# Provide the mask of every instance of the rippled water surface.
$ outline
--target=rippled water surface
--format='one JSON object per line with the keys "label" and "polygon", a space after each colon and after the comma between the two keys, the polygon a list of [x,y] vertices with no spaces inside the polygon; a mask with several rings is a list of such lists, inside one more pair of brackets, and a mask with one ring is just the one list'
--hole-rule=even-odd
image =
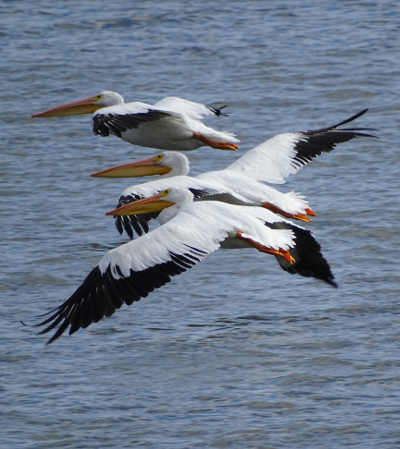
{"label": "rippled water surface", "polygon": [[[0,4],[1,71],[0,96],[1,145],[0,176],[1,206],[0,401],[0,444],[2,448],[294,448],[400,448],[399,216],[399,49],[400,9],[396,1],[184,1],[105,2],[84,0],[64,2],[5,1]],[[164,96],[175,95],[203,102],[226,101],[230,114],[211,123],[236,132],[243,141],[239,155],[277,132],[308,129],[333,124],[366,107],[371,108],[357,125],[375,128],[380,140],[356,140],[341,145],[332,153],[319,158],[281,187],[304,193],[318,214],[309,227],[320,242],[339,284],[337,291],[315,280],[291,276],[280,270],[273,258],[251,251],[220,251],[137,304],[124,308],[110,318],[48,346],[30,325],[33,317],[66,300],[106,250],[124,242],[105,213],[131,181],[94,179],[87,174],[118,163],[155,154],[153,150],[135,147],[112,137],[103,139],[92,135],[89,115],[49,120],[31,120],[31,113],[104,90],[117,90],[128,100],[154,101]],[[204,147],[189,154],[194,173],[225,166],[238,155]]]}

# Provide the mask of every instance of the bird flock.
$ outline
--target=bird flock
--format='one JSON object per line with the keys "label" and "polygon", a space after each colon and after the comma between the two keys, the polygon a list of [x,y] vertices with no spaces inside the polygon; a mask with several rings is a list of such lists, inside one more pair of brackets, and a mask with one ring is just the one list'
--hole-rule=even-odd
{"label": "bird flock", "polygon": [[[93,177],[117,178],[130,177],[159,176],[157,180],[133,185],[122,192],[116,208],[105,214],[113,216],[119,234],[127,234],[128,242],[106,253],[73,294],[63,303],[46,314],[38,326],[44,326],[40,334],[54,331],[48,343],[53,342],[67,330],[69,334],[111,315],[125,303],[129,305],[170,281],[172,277],[189,269],[218,249],[254,248],[260,252],[273,255],[282,269],[289,273],[318,279],[333,287],[337,286],[329,265],[321,251],[321,246],[309,231],[297,223],[310,222],[315,213],[304,196],[293,191],[284,193],[269,184],[281,184],[320,154],[333,150],[336,144],[360,137],[374,138],[367,128],[343,128],[343,126],[364,114],[366,109],[334,125],[314,130],[278,134],[250,150],[223,169],[190,176],[189,160],[183,152],[206,146],[222,150],[238,150],[239,139],[232,133],[211,128],[202,122],[204,117],[225,115],[225,104],[215,103],[206,105],[175,97],[167,97],[152,105],[140,102],[125,103],[122,95],[111,91],[104,91],[94,96],[52,108],[31,117],[38,118],[56,117],[93,113],[93,133],[102,136],[116,136],[130,143],[166,151],[146,159],[112,167],[92,174]],[[160,225],[151,231],[148,223],[155,219]]]}

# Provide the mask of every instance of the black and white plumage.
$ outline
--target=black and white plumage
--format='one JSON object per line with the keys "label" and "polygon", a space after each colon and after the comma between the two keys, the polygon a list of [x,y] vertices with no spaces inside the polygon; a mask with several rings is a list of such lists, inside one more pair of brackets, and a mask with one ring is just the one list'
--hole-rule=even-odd
{"label": "black and white plumage", "polygon": [[125,103],[121,95],[112,91],[103,91],[98,95],[59,106],[34,115],[33,117],[39,118],[93,113],[93,133],[102,136],[114,135],[130,143],[143,146],[167,150],[184,151],[193,150],[205,145],[224,150],[237,150],[239,141],[232,133],[216,130],[204,124],[201,120],[208,115],[220,116],[225,105],[206,105],[176,97],[166,97],[152,105],[140,102],[133,102]]}
{"label": "black and white plumage", "polygon": [[[254,203],[265,207],[288,218],[310,221],[309,216],[315,215],[303,196],[295,192],[284,193],[264,183],[284,183],[288,176],[295,173],[321,153],[332,151],[336,144],[360,137],[376,137],[362,132],[366,128],[337,129],[338,127],[363,115],[366,109],[333,126],[309,131],[279,134],[267,140],[246,153],[223,170],[210,171],[194,177],[186,176],[189,172],[189,162],[185,154],[174,152],[167,152],[145,160],[113,167],[94,174],[91,176],[104,177],[132,177],[158,174],[163,175],[161,179],[132,186],[124,190],[119,200],[119,205],[151,195],[172,185],[189,189],[202,190],[210,193],[221,192],[229,193],[242,201]],[[135,217],[116,217],[116,224],[120,234],[125,230],[132,239],[135,231],[140,235],[148,229],[147,220],[156,217],[152,216]]]}
{"label": "black and white plumage", "polygon": [[234,206],[216,201],[193,202],[193,195],[188,191],[181,189],[169,189],[154,197],[136,203],[136,213],[152,210],[150,206],[167,211],[169,219],[164,225],[145,235],[107,252],[70,298],[51,312],[49,317],[42,321],[38,326],[46,326],[40,333],[56,330],[49,343],[56,339],[69,328],[69,334],[111,315],[124,303],[128,305],[145,297],[152,291],[170,281],[172,277],[185,271],[201,261],[208,255],[222,246],[230,248],[245,247],[254,247],[260,251],[276,255],[282,268],[289,272],[318,278],[333,286],[337,286],[328,264],[321,254],[319,245],[309,232],[285,222],[268,210],[257,207]]}
{"label": "black and white plumage", "polygon": [[363,137],[376,138],[376,136],[361,131],[371,131],[369,128],[338,128],[356,119],[366,113],[369,109],[364,109],[353,116],[334,125],[319,129],[313,130],[279,134],[267,140],[246,153],[246,154],[230,165],[231,169],[239,171],[244,174],[266,182],[275,183],[284,183],[289,175],[297,173],[300,169],[321,154],[332,151],[338,143],[345,142],[354,138]]}

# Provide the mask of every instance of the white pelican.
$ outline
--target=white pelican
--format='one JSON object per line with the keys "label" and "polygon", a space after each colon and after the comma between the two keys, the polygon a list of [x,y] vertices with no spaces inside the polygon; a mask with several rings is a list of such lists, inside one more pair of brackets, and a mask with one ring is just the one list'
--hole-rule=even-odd
{"label": "white pelican", "polygon": [[142,146],[168,150],[186,151],[195,149],[205,145],[224,150],[237,150],[239,141],[232,133],[216,130],[203,124],[201,120],[204,116],[212,114],[221,115],[221,110],[224,106],[219,108],[212,105],[206,105],[175,97],[165,97],[153,105],[140,102],[133,102],[125,103],[121,95],[112,91],[104,91],[94,96],[69,103],[32,115],[33,118],[63,116],[93,113],[93,133],[103,136],[115,135],[130,143]]}
{"label": "white pelican", "polygon": [[132,203],[107,214],[144,213],[162,210],[161,215],[165,214],[166,223],[150,233],[107,252],[70,298],[50,313],[52,315],[37,325],[46,327],[40,333],[44,333],[57,328],[49,343],[55,340],[69,327],[70,334],[114,313],[123,303],[130,304],[148,295],[152,291],[170,281],[171,277],[187,270],[223,245],[230,247],[253,247],[262,252],[275,255],[283,269],[289,272],[318,278],[333,286],[337,286],[328,264],[321,254],[319,245],[309,232],[288,223],[283,222],[274,214],[266,209],[255,207],[235,206],[216,201],[193,202],[193,195],[187,190],[171,188],[164,191],[155,196]]}
{"label": "white pelican", "polygon": [[[264,182],[283,183],[289,175],[295,173],[319,154],[331,151],[336,144],[358,137],[376,137],[360,132],[366,128],[337,129],[338,127],[355,119],[365,113],[368,109],[364,110],[335,125],[315,130],[278,134],[252,149],[223,170],[211,171],[192,177],[186,176],[189,172],[189,161],[185,155],[175,152],[167,152],[145,160],[117,166],[92,174],[96,177],[133,177],[160,174],[163,179],[131,186],[122,193],[119,203],[122,204],[151,195],[172,185],[190,189],[212,192],[229,193],[242,201],[254,203],[269,209],[287,218],[310,221],[309,217],[315,214],[304,197],[295,192],[282,193]],[[139,235],[144,231],[148,231],[147,218],[154,218],[154,214],[147,217],[117,217],[116,225],[120,233],[125,229],[129,236],[133,237],[133,227]]]}
{"label": "white pelican", "polygon": [[[264,207],[287,218],[291,218],[309,222],[309,218],[306,214],[315,215],[305,199],[299,194],[293,191],[287,193],[283,193],[272,187],[243,176],[222,177],[213,176],[215,172],[210,172],[210,178],[207,177],[208,173],[193,177],[189,176],[176,176],[172,178],[161,179],[131,186],[123,191],[118,202],[119,206],[154,194],[165,189],[170,185],[191,190],[198,197],[208,194],[228,193],[235,204],[248,203]],[[122,234],[124,228],[131,239],[134,235],[134,230],[139,235],[149,230],[148,221],[153,218],[157,218],[157,213],[143,215],[117,216],[115,221],[118,231]],[[180,153],[169,152],[164,155],[159,155],[155,158],[162,156],[166,159],[171,157],[180,158],[185,156]],[[140,170],[143,161],[139,161],[137,166]]]}

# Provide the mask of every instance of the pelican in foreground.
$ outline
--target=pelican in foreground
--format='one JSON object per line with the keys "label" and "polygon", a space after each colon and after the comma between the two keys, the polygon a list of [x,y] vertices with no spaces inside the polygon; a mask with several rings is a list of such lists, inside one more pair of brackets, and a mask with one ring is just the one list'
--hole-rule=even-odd
{"label": "pelican in foreground", "polygon": [[131,241],[107,252],[71,297],[49,314],[52,314],[38,325],[45,326],[41,334],[57,329],[48,342],[52,342],[62,335],[69,327],[69,334],[100,320],[106,316],[110,316],[124,303],[128,305],[145,297],[152,291],[170,281],[172,276],[182,273],[198,263],[220,247],[234,248],[245,247],[255,248],[259,251],[276,256],[282,268],[290,273],[316,277],[336,287],[335,281],[328,264],[321,254],[319,245],[309,232],[284,221],[268,210],[257,207],[235,206],[217,201],[206,201],[194,202],[192,193],[188,190],[172,188],[153,196],[128,205],[108,213],[112,215],[128,213],[141,214],[160,210],[166,223],[162,226],[136,240]]}
{"label": "pelican in foreground", "polygon": [[93,132],[98,135],[105,136],[114,135],[132,144],[167,150],[184,151],[193,150],[205,145],[218,149],[227,150],[237,150],[239,140],[231,133],[223,131],[218,131],[202,123],[201,119],[208,115],[221,115],[221,111],[224,106],[220,107],[198,103],[176,97],[165,97],[153,105],[140,102],[133,102],[125,103],[121,95],[112,91],[104,91],[94,96],[69,103],[32,115],[35,118],[55,117],[93,113]]}
{"label": "pelican in foreground", "polygon": [[[162,179],[132,186],[124,190],[119,200],[119,205],[151,195],[170,186],[178,186],[188,189],[194,189],[211,193],[229,193],[239,201],[250,202],[266,208],[284,217],[308,222],[315,214],[303,196],[295,192],[284,193],[264,183],[284,183],[290,174],[294,174],[320,154],[333,150],[336,144],[360,137],[376,137],[370,134],[362,133],[368,128],[338,128],[362,115],[368,110],[364,109],[351,117],[332,126],[314,130],[279,134],[267,140],[246,153],[223,170],[211,171],[193,177],[187,176],[189,172],[189,160],[184,154],[173,152],[166,152],[144,160],[116,166],[93,174],[91,176],[108,178],[160,175]],[[135,230],[139,234],[148,231],[147,219],[155,218],[154,214],[146,216],[117,217],[116,224],[121,234],[124,228],[132,239]]]}

